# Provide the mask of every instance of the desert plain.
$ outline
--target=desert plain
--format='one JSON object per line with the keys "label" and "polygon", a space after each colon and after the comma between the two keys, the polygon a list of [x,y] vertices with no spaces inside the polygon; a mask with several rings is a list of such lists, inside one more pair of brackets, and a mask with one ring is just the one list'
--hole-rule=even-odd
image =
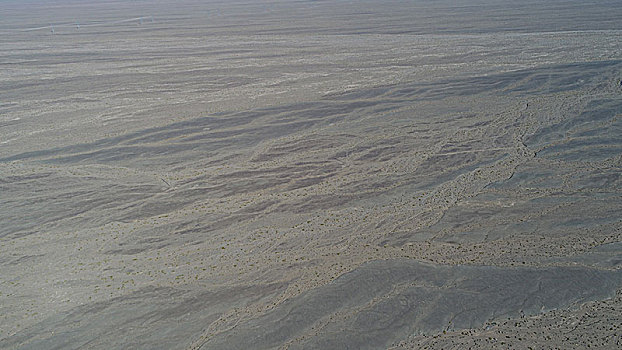
{"label": "desert plain", "polygon": [[614,349],[622,347],[622,6],[619,1],[525,0],[301,1],[98,1],[1,1],[0,5],[0,349]]}

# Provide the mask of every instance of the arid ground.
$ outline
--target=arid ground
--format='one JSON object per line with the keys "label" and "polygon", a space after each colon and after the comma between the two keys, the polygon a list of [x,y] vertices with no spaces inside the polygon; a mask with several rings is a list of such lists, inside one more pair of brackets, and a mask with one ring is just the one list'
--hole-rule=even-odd
{"label": "arid ground", "polygon": [[618,0],[588,2],[568,0],[240,1],[12,1],[0,1],[0,349],[510,349],[585,348],[622,348],[622,3]]}

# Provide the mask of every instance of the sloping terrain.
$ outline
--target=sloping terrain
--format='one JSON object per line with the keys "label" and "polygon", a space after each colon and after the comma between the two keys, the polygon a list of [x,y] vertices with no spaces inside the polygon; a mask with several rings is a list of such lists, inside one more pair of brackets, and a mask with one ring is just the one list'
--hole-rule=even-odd
{"label": "sloping terrain", "polygon": [[497,0],[464,3],[410,1],[368,2],[188,2],[175,5],[110,1],[79,6],[69,0],[52,6],[9,2],[1,4],[11,16],[0,29],[0,157],[0,349],[144,348],[151,349],[387,348],[552,347],[566,341],[573,347],[611,348],[620,343],[622,195],[622,108],[621,5],[611,1],[597,5],[563,1],[511,3]]}

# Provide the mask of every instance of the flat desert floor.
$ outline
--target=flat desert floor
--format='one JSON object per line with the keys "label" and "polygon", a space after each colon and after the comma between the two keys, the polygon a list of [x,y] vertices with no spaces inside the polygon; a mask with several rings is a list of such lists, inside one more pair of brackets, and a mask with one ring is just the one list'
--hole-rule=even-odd
{"label": "flat desert floor", "polygon": [[569,0],[259,1],[11,1],[0,2],[0,347],[4,349],[473,349],[622,348],[622,3],[618,0],[590,2]]}

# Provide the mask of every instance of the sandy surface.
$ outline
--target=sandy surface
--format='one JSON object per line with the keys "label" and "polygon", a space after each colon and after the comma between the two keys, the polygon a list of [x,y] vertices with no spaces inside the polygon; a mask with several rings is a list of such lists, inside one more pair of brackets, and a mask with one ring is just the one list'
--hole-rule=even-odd
{"label": "sandy surface", "polygon": [[344,348],[615,348],[621,346],[622,178],[622,7],[618,2],[530,1],[387,1],[217,2],[183,1],[174,6],[147,1],[86,3],[66,0],[46,3],[7,1],[0,8],[0,118],[0,349],[141,348],[145,349]]}

